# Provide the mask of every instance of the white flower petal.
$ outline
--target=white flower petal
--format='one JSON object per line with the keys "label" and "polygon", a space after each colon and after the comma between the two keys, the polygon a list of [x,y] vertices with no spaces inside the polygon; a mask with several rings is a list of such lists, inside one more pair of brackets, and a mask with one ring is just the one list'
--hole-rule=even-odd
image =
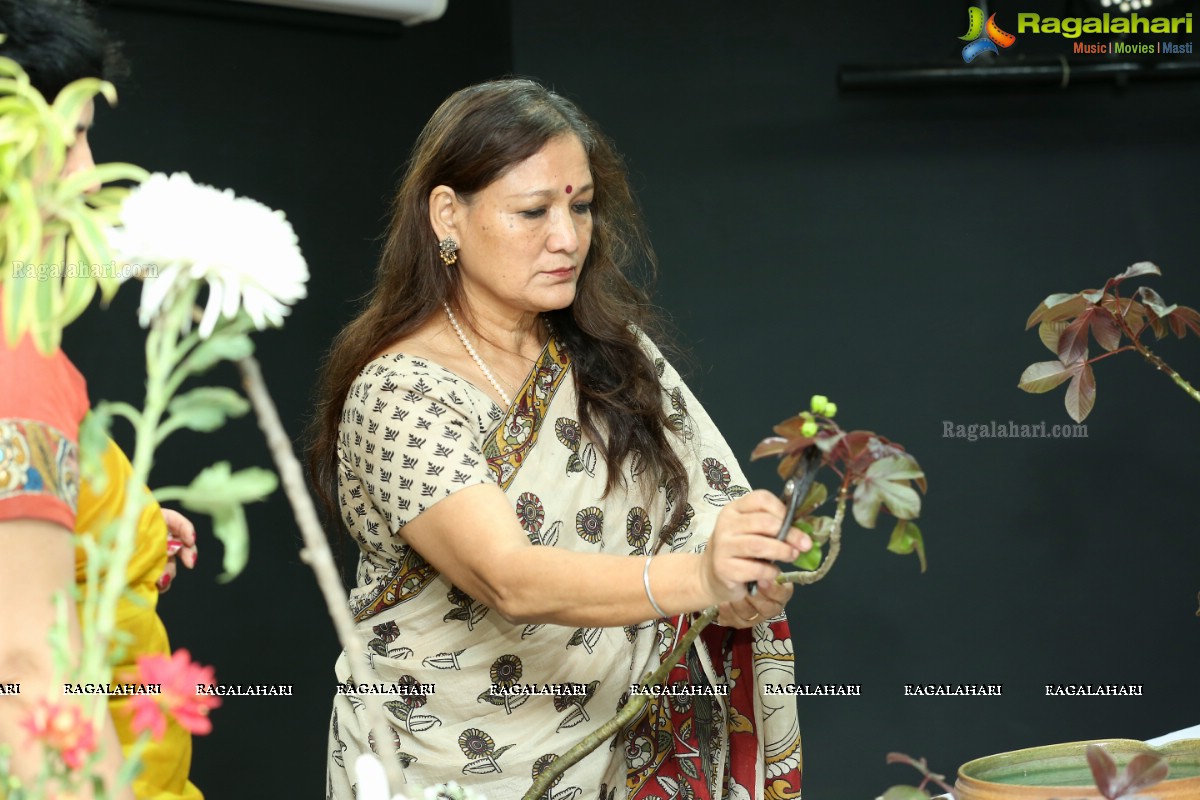
{"label": "white flower petal", "polygon": [[354,764],[357,781],[356,800],[387,800],[390,796],[388,789],[386,772],[382,764],[377,757],[371,754],[362,754],[357,757]]}
{"label": "white flower petal", "polygon": [[187,173],[154,174],[129,194],[121,210],[121,228],[110,235],[121,260],[159,267],[158,277],[146,281],[140,315],[144,325],[161,312],[164,304],[186,283],[204,280],[210,283],[210,295],[201,332],[209,335],[221,317],[234,318],[239,306],[245,306],[256,326],[280,325],[289,312],[288,306],[305,296],[309,272],[294,231],[284,214],[248,198],[237,198],[231,190],[220,190],[194,183]]}

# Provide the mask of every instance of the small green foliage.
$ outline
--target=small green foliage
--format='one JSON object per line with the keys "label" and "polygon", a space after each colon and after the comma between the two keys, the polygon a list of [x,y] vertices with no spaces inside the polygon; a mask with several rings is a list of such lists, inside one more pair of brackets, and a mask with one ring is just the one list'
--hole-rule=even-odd
{"label": "small green foliage", "polygon": [[3,315],[5,325],[0,337],[11,345],[28,331],[39,350],[49,353],[59,346],[62,328],[73,320],[88,306],[98,287],[107,301],[120,284],[104,230],[116,222],[117,202],[129,190],[113,186],[101,192],[88,192],[90,185],[117,180],[143,181],[146,171],[130,164],[103,164],[63,177],[62,172],[79,120],[87,103],[102,94],[112,105],[116,99],[113,85],[96,79],[82,79],[65,87],[51,105],[32,85],[21,67],[10,59],[0,58],[0,98],[3,109],[3,126],[0,130],[0,265],[0,285],[4,286]]}
{"label": "small green foliage", "polygon": [[887,549],[891,552],[901,554],[917,553],[921,572],[925,573],[927,565],[922,535],[918,526],[910,520],[900,519],[895,526],[890,537]]}
{"label": "small green foliage", "polygon": [[225,574],[221,577],[222,581],[230,580],[241,572],[248,560],[248,530],[244,508],[246,504],[266,499],[278,487],[278,480],[272,472],[259,468],[247,468],[235,473],[228,462],[219,462],[202,471],[187,488],[166,488],[156,492],[156,497],[177,499],[186,509],[210,515],[213,519],[214,533],[225,548],[223,564]]}
{"label": "small green foliage", "polygon": [[828,399],[825,395],[813,395],[810,402],[810,409],[812,414],[825,414]]}
{"label": "small green foliage", "polygon": [[252,355],[254,351],[253,341],[244,333],[222,331],[217,334],[201,341],[189,357],[189,374],[198,374],[204,372],[223,360],[235,361]]}
{"label": "small green foliage", "polygon": [[201,432],[212,432],[223,426],[227,418],[241,416],[250,410],[250,403],[234,390],[226,387],[200,387],[175,397],[167,407],[171,415],[167,425],[173,429],[186,428]]}

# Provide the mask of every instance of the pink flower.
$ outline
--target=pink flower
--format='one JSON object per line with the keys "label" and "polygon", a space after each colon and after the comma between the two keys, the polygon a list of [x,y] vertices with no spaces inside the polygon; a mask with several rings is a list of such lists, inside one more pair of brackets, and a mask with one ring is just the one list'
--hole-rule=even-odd
{"label": "pink flower", "polygon": [[201,693],[199,687],[215,684],[213,668],[201,666],[191,661],[189,651],[180,648],[173,656],[155,655],[139,657],[136,681],[143,684],[158,684],[162,693],[134,695],[129,702],[133,717],[131,728],[136,733],[149,730],[156,741],[165,735],[168,715],[182,727],[194,734],[208,734],[211,730],[211,722],[208,717],[209,710],[220,706],[220,697]]}
{"label": "pink flower", "polygon": [[52,703],[43,698],[24,720],[20,723],[35,741],[40,741],[47,747],[58,752],[67,767],[74,770],[82,767],[87,756],[96,750],[95,732],[91,722],[85,718],[79,706]]}

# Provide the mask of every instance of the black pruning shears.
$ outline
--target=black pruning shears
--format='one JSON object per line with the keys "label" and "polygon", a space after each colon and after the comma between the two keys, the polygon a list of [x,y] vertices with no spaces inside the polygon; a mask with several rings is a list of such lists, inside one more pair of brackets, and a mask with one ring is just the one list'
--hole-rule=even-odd
{"label": "black pruning shears", "polygon": [[[775,538],[780,541],[785,540],[792,525],[797,511],[809,492],[814,482],[822,460],[822,454],[816,444],[807,446],[802,452],[793,471],[793,476],[786,481],[781,499],[787,504],[787,512],[782,525]],[[747,595],[754,596],[757,591],[757,582],[747,582]]]}

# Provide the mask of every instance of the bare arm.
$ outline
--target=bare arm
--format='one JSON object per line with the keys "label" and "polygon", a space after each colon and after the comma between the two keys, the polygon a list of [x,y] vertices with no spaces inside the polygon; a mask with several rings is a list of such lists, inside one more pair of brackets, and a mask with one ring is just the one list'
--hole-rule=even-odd
{"label": "bare arm", "polygon": [[[496,485],[477,485],[459,490],[428,509],[402,528],[405,539],[455,585],[515,623],[550,623],[588,627],[609,627],[638,623],[658,616],[649,603],[643,583],[644,557],[578,553],[557,548],[532,545],[519,525],[504,494]],[[721,511],[707,549],[702,553],[667,553],[655,556],[650,568],[650,587],[659,606],[669,615],[695,611],[744,597],[747,581],[772,581],[779,569],[767,561],[790,561],[811,545],[804,534],[796,529],[788,543],[774,540],[786,508],[773,494],[758,490],[735,500]]]}
{"label": "bare arm", "polygon": [[[52,685],[53,659],[47,635],[55,620],[53,594],[58,591],[69,592],[74,583],[74,549],[71,532],[54,523],[29,519],[0,522],[0,608],[5,610],[0,616],[0,684],[20,684],[20,694],[0,696],[0,743],[12,745],[12,770],[25,781],[38,773],[42,759],[38,748],[26,745],[27,733],[19,724],[40,699],[59,700],[63,693],[62,685]],[[106,715],[104,729],[97,732],[97,740],[104,754],[99,773],[108,785],[112,783],[122,762],[121,749],[111,720]],[[76,653],[81,646],[81,638],[74,600],[68,602],[71,646]],[[132,792],[127,789],[114,796],[120,800],[133,800]],[[89,788],[78,797],[92,798]]]}

